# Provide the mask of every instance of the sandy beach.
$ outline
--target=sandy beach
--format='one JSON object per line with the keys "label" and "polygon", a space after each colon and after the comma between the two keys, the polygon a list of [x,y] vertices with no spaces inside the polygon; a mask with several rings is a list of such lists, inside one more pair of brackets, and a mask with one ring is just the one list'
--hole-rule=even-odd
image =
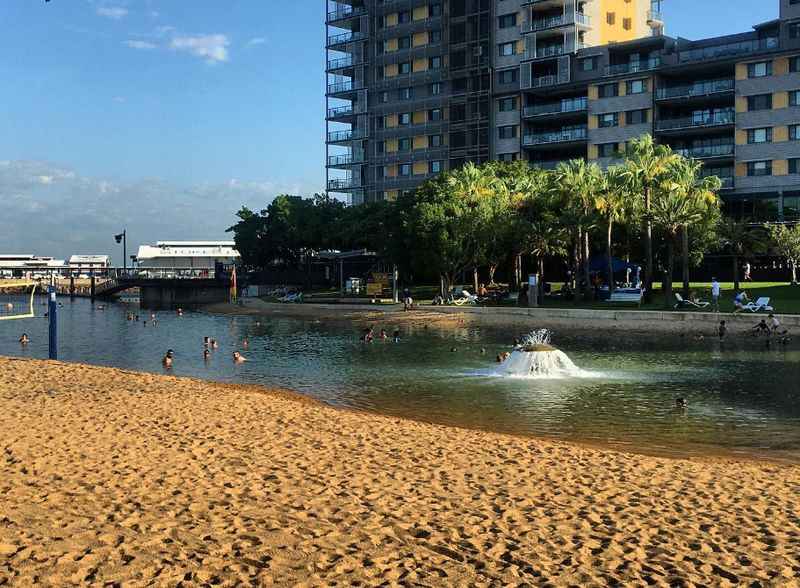
{"label": "sandy beach", "polygon": [[333,409],[286,393],[72,364],[0,358],[0,429],[3,433],[0,481],[0,585],[112,585],[116,586],[267,585],[420,585],[424,586],[575,585],[710,585],[797,586],[800,582],[800,468],[767,463],[714,460],[685,461],[639,456],[572,445],[458,429]]}

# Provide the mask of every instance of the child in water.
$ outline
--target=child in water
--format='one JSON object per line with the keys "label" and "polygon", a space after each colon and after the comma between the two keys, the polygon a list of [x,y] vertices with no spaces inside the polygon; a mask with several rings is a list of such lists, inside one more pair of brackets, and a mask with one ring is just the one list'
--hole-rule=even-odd
{"label": "child in water", "polygon": [[235,363],[242,363],[246,361],[247,361],[238,351],[234,351],[233,354],[233,359]]}
{"label": "child in water", "polygon": [[27,333],[23,333],[19,339],[19,343],[23,346],[24,346],[28,345],[29,341],[30,341],[28,336]]}
{"label": "child in water", "polygon": [[393,333],[393,342],[395,343],[399,343],[400,341],[400,331],[399,329],[395,329]]}
{"label": "child in water", "polygon": [[174,353],[171,349],[167,351],[165,355],[162,359],[162,365],[166,368],[171,368],[173,364],[173,359]]}
{"label": "child in water", "polygon": [[210,358],[210,352],[208,348],[205,348],[203,352],[203,355],[204,361],[208,361]]}

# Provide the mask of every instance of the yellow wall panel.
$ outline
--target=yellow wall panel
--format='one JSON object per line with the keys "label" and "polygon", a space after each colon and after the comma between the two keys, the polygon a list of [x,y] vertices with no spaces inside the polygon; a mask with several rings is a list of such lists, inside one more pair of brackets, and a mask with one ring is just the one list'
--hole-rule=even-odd
{"label": "yellow wall panel", "polygon": [[398,115],[396,114],[391,114],[386,116],[385,125],[388,128],[393,128],[398,126]]}
{"label": "yellow wall panel", "polygon": [[618,115],[618,126],[621,127],[625,127],[626,125],[626,116],[625,112],[620,112]]}
{"label": "yellow wall panel", "polygon": [[748,75],[748,69],[746,63],[737,63],[736,66],[736,80],[743,80],[747,79]]}
{"label": "yellow wall panel", "polygon": [[626,94],[627,85],[625,81],[620,81],[618,84],[618,95],[621,96],[625,96]]}
{"label": "yellow wall panel", "polygon": [[423,20],[428,18],[429,13],[429,9],[427,5],[414,8],[413,13],[413,20]]}
{"label": "yellow wall panel", "polygon": [[736,98],[736,112],[738,113],[747,112],[748,106],[747,98],[740,96]]}
{"label": "yellow wall panel", "polygon": [[385,45],[385,52],[396,52],[399,48],[399,42],[397,38],[395,38],[386,40]]}
{"label": "yellow wall panel", "polygon": [[789,73],[789,59],[785,57],[781,57],[774,60],[773,67],[773,74],[777,76],[778,75],[784,75]]}
{"label": "yellow wall panel", "polygon": [[396,177],[397,175],[398,170],[397,165],[388,165],[390,166],[386,166],[386,175],[389,177]]}
{"label": "yellow wall panel", "polygon": [[429,32],[418,32],[413,35],[412,43],[414,47],[418,47],[423,46],[428,44],[429,40]]}
{"label": "yellow wall panel", "polygon": [[424,124],[427,120],[427,115],[426,111],[415,111],[412,115],[412,124]]}
{"label": "yellow wall panel", "polygon": [[773,129],[773,142],[785,142],[789,140],[789,130],[787,126],[778,126]]}
{"label": "yellow wall panel", "polygon": [[413,65],[413,71],[416,72],[426,71],[428,68],[428,58],[420,58],[414,60]]}
{"label": "yellow wall panel", "polygon": [[415,162],[413,165],[413,175],[423,175],[428,173],[428,164],[425,160],[420,162]]}
{"label": "yellow wall panel", "polygon": [[385,148],[386,152],[391,153],[397,152],[398,150],[398,140],[396,139],[387,139],[385,143]]}
{"label": "yellow wall panel", "polygon": [[738,177],[745,177],[747,174],[747,164],[745,163],[737,163],[735,166],[735,176]]}
{"label": "yellow wall panel", "polygon": [[390,190],[385,192],[386,201],[387,200],[392,201],[396,201],[400,192],[397,190]]}
{"label": "yellow wall panel", "polygon": [[743,145],[747,143],[747,134],[746,130],[737,129],[735,133],[735,145]]}
{"label": "yellow wall panel", "polygon": [[396,13],[392,13],[385,16],[385,26],[388,27],[396,26],[398,23],[398,14]]}
{"label": "yellow wall panel", "polygon": [[524,49],[525,49],[523,40],[518,40],[514,43],[516,43],[515,54],[520,54],[524,53]]}
{"label": "yellow wall panel", "polygon": [[778,176],[783,176],[788,175],[788,160],[774,160],[772,163],[772,169],[773,175]]}
{"label": "yellow wall panel", "polygon": [[598,147],[597,145],[590,144],[588,147],[588,159],[590,160],[594,160],[598,159],[599,152]]}
{"label": "yellow wall panel", "polygon": [[597,100],[599,97],[599,91],[598,86],[590,85],[588,91],[588,99],[591,100]]}
{"label": "yellow wall panel", "polygon": [[397,76],[399,72],[398,64],[388,64],[384,66],[384,78],[388,78]]}
{"label": "yellow wall panel", "polygon": [[789,98],[788,92],[776,92],[773,96],[773,109],[777,109],[788,108]]}
{"label": "yellow wall panel", "polygon": [[590,115],[589,118],[589,129],[597,129],[598,127],[598,116],[596,115]]}
{"label": "yellow wall panel", "polygon": [[413,139],[413,149],[415,150],[428,149],[428,136],[415,136]]}

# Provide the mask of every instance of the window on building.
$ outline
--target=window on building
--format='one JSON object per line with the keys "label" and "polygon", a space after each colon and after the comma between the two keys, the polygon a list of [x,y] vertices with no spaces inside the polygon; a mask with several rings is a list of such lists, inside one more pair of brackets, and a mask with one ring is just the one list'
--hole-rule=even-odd
{"label": "window on building", "polygon": [[747,65],[748,73],[748,77],[751,78],[767,77],[772,75],[772,61],[765,61],[763,62],[751,63]]}
{"label": "window on building", "polygon": [[598,156],[601,158],[610,158],[615,156],[617,152],[617,143],[605,143],[597,145],[598,151]]}
{"label": "window on building", "polygon": [[616,127],[619,123],[619,113],[607,113],[605,114],[598,115],[598,127],[601,128]]}
{"label": "window on building", "polygon": [[411,164],[400,164],[398,167],[398,175],[403,176],[411,176],[412,174],[412,168]]}
{"label": "window on building", "polygon": [[377,141],[375,144],[375,151],[376,155],[384,154],[385,150],[385,142],[383,141]]}
{"label": "window on building", "polygon": [[411,138],[400,138],[398,141],[398,151],[405,152],[411,150]]}
{"label": "window on building", "polygon": [[440,30],[434,30],[429,32],[429,44],[436,44],[441,42],[442,38],[442,31]]}
{"label": "window on building", "polygon": [[790,158],[788,161],[788,173],[792,175],[800,173],[799,165],[800,163],[800,158]]}
{"label": "window on building", "polygon": [[430,109],[428,112],[428,120],[431,121],[440,121],[442,118],[442,111],[439,107],[435,109]]}
{"label": "window on building", "polygon": [[618,96],[619,88],[617,83],[610,83],[608,84],[603,84],[598,87],[599,98],[607,98],[614,97]]}
{"label": "window on building", "polygon": [[789,106],[800,106],[800,90],[789,91]]}
{"label": "window on building", "polygon": [[398,93],[399,93],[399,99],[402,100],[411,100],[413,97],[413,89],[409,87],[405,88],[401,88]]}
{"label": "window on building", "polygon": [[599,57],[590,57],[588,58],[580,59],[578,64],[580,71],[593,71],[597,69],[599,61]]}
{"label": "window on building", "polygon": [[607,12],[606,16],[606,20],[608,25],[614,25],[615,23],[615,12]]}
{"label": "window on building", "polygon": [[502,15],[498,17],[498,27],[501,29],[510,28],[516,26],[517,22],[517,13],[508,14]]}
{"label": "window on building", "polygon": [[760,95],[751,96],[747,97],[749,111],[768,110],[772,108],[772,94],[764,94]]}
{"label": "window on building", "polygon": [[440,69],[441,67],[441,57],[439,56],[429,57],[429,69],[434,70]]}
{"label": "window on building", "polygon": [[766,160],[768,161],[753,161],[747,163],[747,176],[767,176],[772,175],[772,161]]}
{"label": "window on building", "polygon": [[499,56],[513,56],[516,52],[516,42],[509,42],[507,43],[502,43],[498,45],[499,51]]}
{"label": "window on building", "polygon": [[409,62],[403,62],[398,64],[398,70],[400,74],[410,74],[411,72],[411,63]]}
{"label": "window on building", "polygon": [[800,38],[800,22],[796,22],[792,23],[789,23],[788,27],[788,34],[790,39],[795,39]]}
{"label": "window on building", "polygon": [[752,129],[747,129],[748,144],[767,143],[772,142],[772,128],[756,128]]}
{"label": "window on building", "polygon": [[440,95],[441,93],[442,87],[440,82],[436,82],[431,84],[430,90],[430,94],[434,96],[436,95]]}
{"label": "window on building", "polygon": [[382,103],[388,103],[389,101],[389,92],[385,91],[382,91],[379,96],[379,101]]}
{"label": "window on building", "polygon": [[429,172],[432,174],[438,174],[442,172],[443,168],[443,162],[440,160],[436,160],[429,163]]}
{"label": "window on building", "polygon": [[429,5],[429,17],[436,17],[441,16],[442,12],[442,5],[439,3],[433,3]]}
{"label": "window on building", "polygon": [[518,69],[509,69],[507,70],[503,70],[498,73],[498,80],[500,84],[508,84],[515,83],[518,78]]}
{"label": "window on building", "polygon": [[443,140],[442,135],[430,135],[428,139],[428,144],[429,148],[437,148],[443,146]]}
{"label": "window on building", "polygon": [[800,72],[800,56],[796,56],[789,59],[789,68],[790,72],[795,73]]}
{"label": "window on building", "polygon": [[508,97],[498,100],[498,112],[509,112],[517,110],[517,102],[516,97]]}
{"label": "window on building", "polygon": [[411,20],[412,15],[410,11],[402,11],[398,13],[398,23],[400,24],[404,24],[410,22]]}
{"label": "window on building", "polygon": [[498,160],[502,162],[506,162],[508,163],[516,161],[518,157],[518,153],[504,153],[502,154],[498,154]]}
{"label": "window on building", "polygon": [[647,109],[640,109],[626,112],[626,124],[631,125],[644,124],[648,122],[648,113]]}
{"label": "window on building", "polygon": [[498,133],[499,139],[512,139],[518,136],[518,125],[509,125],[505,126],[498,127]]}
{"label": "window on building", "polygon": [[632,19],[630,18],[623,18],[623,29],[627,30],[631,30],[632,28]]}
{"label": "window on building", "polygon": [[800,140],[800,125],[794,124],[796,125],[790,125],[788,131],[789,129],[789,140],[796,141]]}
{"label": "window on building", "polygon": [[380,116],[375,119],[375,126],[377,129],[381,129],[385,128],[386,124],[386,117],[384,116]]}
{"label": "window on building", "polygon": [[410,125],[411,123],[412,117],[411,113],[402,113],[398,115],[398,121],[399,125],[404,126]]}
{"label": "window on building", "polygon": [[411,38],[407,36],[406,37],[402,37],[398,39],[398,49],[402,50],[406,50],[411,48]]}
{"label": "window on building", "polygon": [[639,94],[647,92],[647,87],[646,80],[631,80],[626,83],[627,88],[626,89],[626,94]]}

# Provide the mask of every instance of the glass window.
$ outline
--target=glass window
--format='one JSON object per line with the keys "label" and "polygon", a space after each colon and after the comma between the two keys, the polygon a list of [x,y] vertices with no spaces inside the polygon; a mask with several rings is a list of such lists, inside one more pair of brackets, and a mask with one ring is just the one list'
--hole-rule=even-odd
{"label": "glass window", "polygon": [[800,125],[789,125],[789,140],[795,141],[800,140]]}
{"label": "glass window", "polygon": [[398,141],[398,151],[410,151],[411,149],[411,139],[409,138],[400,138]]}
{"label": "glass window", "polygon": [[436,56],[429,58],[429,69],[433,69],[433,70],[442,68],[441,67],[441,57],[439,56]]}
{"label": "glass window", "polygon": [[755,161],[747,163],[747,170],[748,176],[767,176],[772,175],[772,161]]}
{"label": "glass window", "polygon": [[438,160],[434,161],[431,161],[429,165],[429,170],[431,174],[436,174],[441,173],[442,169],[442,161]]}
{"label": "glass window", "polygon": [[507,162],[509,163],[517,160],[518,156],[518,153],[504,153],[502,154],[498,154],[498,160],[502,162]]}
{"label": "glass window", "polygon": [[399,164],[398,172],[400,176],[410,176],[412,171],[412,167],[411,164],[401,164],[400,166]]}
{"label": "glass window", "polygon": [[413,92],[412,88],[408,87],[409,88],[401,88],[399,91],[399,96],[400,100],[411,100],[413,97]]}
{"label": "glass window", "polygon": [[428,141],[429,147],[433,148],[437,148],[443,145],[442,135],[430,135]]}
{"label": "glass window", "polygon": [[436,3],[434,4],[430,4],[429,7],[429,17],[434,17],[441,16],[442,11],[442,7],[440,3]]}
{"label": "glass window", "polygon": [[598,115],[598,124],[599,128],[603,128],[614,127],[618,126],[618,119],[619,113],[605,113],[607,114]]}
{"label": "glass window", "polygon": [[518,125],[510,125],[498,127],[498,133],[500,139],[512,139],[517,137],[518,129]]}
{"label": "glass window", "polygon": [[442,119],[442,112],[440,108],[435,108],[437,109],[432,109],[428,111],[428,120],[431,121],[438,121]]}
{"label": "glass window", "polygon": [[772,141],[772,128],[757,128],[755,129],[748,129],[747,131],[749,144],[768,143]]}
{"label": "glass window", "polygon": [[791,72],[795,73],[800,72],[800,56],[796,56],[789,59],[789,66],[790,72]]}
{"label": "glass window", "polygon": [[411,123],[411,113],[401,113],[398,117],[399,125],[404,125],[402,126],[410,125]]}
{"label": "glass window", "polygon": [[626,112],[626,123],[629,125],[643,124],[648,122],[648,114],[646,109],[640,109]]}
{"label": "glass window", "polygon": [[796,174],[800,173],[798,170],[798,165],[800,162],[800,158],[790,158],[788,161],[788,174]]}
{"label": "glass window", "polygon": [[605,143],[598,145],[598,156],[601,158],[607,158],[614,157],[617,152],[617,143]]}
{"label": "glass window", "polygon": [[516,42],[509,42],[507,43],[503,43],[499,44],[499,56],[511,56],[515,54],[516,50]]}
{"label": "glass window", "polygon": [[747,98],[748,102],[748,110],[750,111],[767,110],[772,108],[772,94],[763,94],[761,95],[750,96]]}
{"label": "glass window", "polygon": [[511,69],[507,70],[499,71],[499,83],[504,84],[508,84],[513,83],[517,81],[518,71],[517,69]]}
{"label": "glass window", "polygon": [[617,83],[612,83],[599,86],[599,98],[607,98],[614,97],[618,96],[619,88]]}
{"label": "glass window", "polygon": [[400,74],[410,74],[411,72],[411,63],[409,62],[403,62],[398,65],[398,70]]}
{"label": "glass window", "polygon": [[409,11],[402,11],[398,13],[398,23],[401,24],[407,23],[411,21],[411,12]]}
{"label": "glass window", "polygon": [[748,71],[748,77],[753,78],[764,77],[772,75],[772,61],[765,61],[763,62],[751,63],[747,65]]}
{"label": "glass window", "polygon": [[638,94],[645,93],[647,90],[646,80],[632,80],[627,82],[627,94]]}
{"label": "glass window", "polygon": [[516,103],[516,97],[509,97],[498,100],[498,108],[499,112],[508,112],[517,110]]}
{"label": "glass window", "polygon": [[789,91],[789,106],[800,106],[800,90]]}
{"label": "glass window", "polygon": [[442,39],[442,31],[440,30],[434,30],[429,32],[429,43],[431,44],[440,43]]}
{"label": "glass window", "polygon": [[508,14],[502,15],[498,17],[498,26],[500,29],[509,28],[516,26],[517,22],[517,13]]}
{"label": "glass window", "polygon": [[375,143],[375,149],[376,155],[379,155],[384,153],[385,149],[385,142],[383,141],[379,141]]}
{"label": "glass window", "polygon": [[[795,39],[800,38],[800,22],[797,22],[788,24],[788,31],[790,39]],[[789,3],[794,3],[793,1]]]}
{"label": "glass window", "polygon": [[440,82],[436,82],[431,84],[431,88],[430,91],[431,95],[440,95],[441,93],[441,84]]}
{"label": "glass window", "polygon": [[593,71],[597,69],[598,61],[598,57],[590,57],[579,60],[579,67],[581,71]]}
{"label": "glass window", "polygon": [[389,101],[389,92],[385,91],[384,91],[380,93],[380,97],[379,99],[381,103],[388,103]]}
{"label": "glass window", "polygon": [[800,220],[800,196],[784,196],[783,203],[783,220],[788,221],[795,221]]}

